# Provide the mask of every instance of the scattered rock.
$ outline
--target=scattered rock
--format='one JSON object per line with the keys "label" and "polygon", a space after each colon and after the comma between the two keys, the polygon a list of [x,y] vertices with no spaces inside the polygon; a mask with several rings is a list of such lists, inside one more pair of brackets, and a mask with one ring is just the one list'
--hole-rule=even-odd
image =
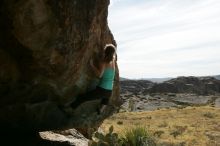
{"label": "scattered rock", "polygon": [[40,132],[40,135],[42,139],[47,140],[53,142],[67,143],[71,146],[71,145],[74,146],[88,146],[88,144],[89,140],[84,137],[84,136],[74,129],[68,129],[70,130],[60,131],[50,131]]}
{"label": "scattered rock", "polygon": [[215,106],[220,108],[220,97],[216,99],[215,102]]}

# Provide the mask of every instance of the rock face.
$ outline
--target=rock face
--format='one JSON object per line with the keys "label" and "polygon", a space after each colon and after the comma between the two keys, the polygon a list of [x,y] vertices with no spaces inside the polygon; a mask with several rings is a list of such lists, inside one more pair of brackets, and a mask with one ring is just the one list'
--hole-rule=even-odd
{"label": "rock face", "polygon": [[97,63],[103,51],[104,44],[111,43],[116,44],[107,23],[107,19],[109,0],[48,0],[2,0],[0,3],[0,91],[0,129],[7,131],[11,130],[32,132],[46,130],[73,128],[84,128],[97,127],[103,119],[110,115],[119,104],[119,75],[117,70],[114,86],[114,92],[110,102],[112,106],[109,106],[103,115],[97,115],[96,109],[100,101],[93,101],[84,104],[74,111],[69,112],[63,108],[76,98],[78,94],[86,92],[94,88],[97,84],[98,80],[93,73],[88,62],[92,58]]}

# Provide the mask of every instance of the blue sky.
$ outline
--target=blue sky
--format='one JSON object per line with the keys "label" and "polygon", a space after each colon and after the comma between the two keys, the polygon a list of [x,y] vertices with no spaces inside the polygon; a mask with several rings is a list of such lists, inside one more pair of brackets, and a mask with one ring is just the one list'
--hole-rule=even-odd
{"label": "blue sky", "polygon": [[170,77],[185,76],[199,76],[220,74],[220,0],[111,0],[108,17],[108,24],[117,42],[118,46],[117,50],[118,56],[118,63],[121,77],[134,78]]}

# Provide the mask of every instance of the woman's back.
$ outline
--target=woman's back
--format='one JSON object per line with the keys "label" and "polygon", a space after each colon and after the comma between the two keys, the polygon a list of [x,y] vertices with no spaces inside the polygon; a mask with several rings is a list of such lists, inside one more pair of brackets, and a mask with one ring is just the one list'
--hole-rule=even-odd
{"label": "woman's back", "polygon": [[105,89],[110,90],[114,89],[113,88],[113,82],[115,74],[115,69],[111,67],[106,67],[104,70],[104,71],[101,78],[98,86]]}

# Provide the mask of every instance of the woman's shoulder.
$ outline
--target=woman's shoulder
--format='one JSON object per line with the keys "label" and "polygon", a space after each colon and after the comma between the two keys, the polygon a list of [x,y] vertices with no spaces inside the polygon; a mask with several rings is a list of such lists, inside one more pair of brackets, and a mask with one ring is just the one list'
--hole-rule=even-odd
{"label": "woman's shoulder", "polygon": [[105,68],[108,68],[115,69],[115,65],[114,62],[109,62],[111,63],[106,63],[105,66]]}

